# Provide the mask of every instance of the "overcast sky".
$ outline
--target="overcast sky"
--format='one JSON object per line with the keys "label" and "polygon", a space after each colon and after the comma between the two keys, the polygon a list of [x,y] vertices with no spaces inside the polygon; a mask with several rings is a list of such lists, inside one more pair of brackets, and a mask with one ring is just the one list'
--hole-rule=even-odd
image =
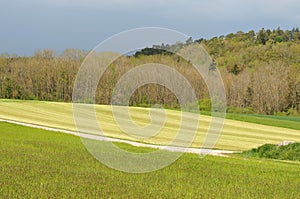
{"label": "overcast sky", "polygon": [[214,36],[226,35],[231,32],[241,31],[258,30],[263,27],[273,29],[279,26],[283,29],[289,29],[300,26],[300,0],[254,0],[250,1],[236,0],[118,0],[1,0],[0,3],[0,53],[16,53],[20,55],[32,55],[36,50],[50,48],[60,52],[67,48],[75,48],[89,50],[94,48],[98,43],[115,34],[129,29],[143,27],[160,27],[173,29],[179,31],[196,39],[201,38],[210,38]]}

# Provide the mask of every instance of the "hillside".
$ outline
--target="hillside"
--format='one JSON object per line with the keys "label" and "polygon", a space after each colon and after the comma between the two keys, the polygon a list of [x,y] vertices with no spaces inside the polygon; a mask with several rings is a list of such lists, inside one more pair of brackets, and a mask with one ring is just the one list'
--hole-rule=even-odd
{"label": "hillside", "polygon": [[[151,118],[149,114],[151,109],[145,108],[130,107],[129,110],[131,121],[123,123],[122,130],[116,121],[116,117],[123,113],[116,110],[113,114],[111,106],[103,105],[95,105],[97,120],[105,136],[137,141],[147,143],[162,145],[168,145],[177,135],[180,129],[186,136],[180,142],[184,143],[185,139],[189,139],[189,133],[196,122],[198,124],[193,142],[191,147],[202,147],[210,125],[211,117],[209,116],[186,113],[184,117],[189,117],[188,122],[182,123],[182,116],[181,112],[172,110],[165,110],[166,115],[165,122],[161,123],[161,121],[157,119],[158,113],[153,113],[155,117]],[[300,142],[299,125],[299,121],[286,120],[290,118],[280,119],[269,119],[250,117],[250,123],[227,119],[224,122],[224,126],[217,143],[214,147],[216,149],[231,150],[238,151],[249,150],[267,143],[271,143],[276,144],[285,140],[295,141]],[[38,101],[22,101],[2,100],[0,103],[0,118],[52,127],[69,130],[76,131],[77,129],[74,122],[71,103],[44,102]],[[157,134],[149,137],[146,130],[142,130],[135,132],[138,134],[131,134],[137,130],[128,130],[132,128],[132,123],[141,128],[151,125]],[[99,134],[99,131],[95,131],[94,126],[87,125],[84,129],[84,133],[95,134]],[[282,128],[286,125],[292,125],[296,129]],[[86,121],[87,115],[83,114],[78,117]],[[264,122],[265,125],[255,124]],[[176,143],[179,145],[182,143]]]}
{"label": "hillside", "polygon": [[[201,158],[197,155],[184,154],[178,161],[163,169],[151,173],[135,174],[121,172],[109,168],[101,164],[86,151],[79,138],[74,136],[14,125],[0,122],[0,143],[1,147],[0,160],[0,198],[107,198],[111,197],[132,198],[172,198],[176,196],[182,198],[211,198],[228,198],[259,198],[263,196],[269,198],[298,198],[300,181],[299,174],[299,164],[261,160],[257,160],[229,157],[230,158],[210,157]],[[125,145],[121,145],[123,149],[137,152],[150,150]]]}

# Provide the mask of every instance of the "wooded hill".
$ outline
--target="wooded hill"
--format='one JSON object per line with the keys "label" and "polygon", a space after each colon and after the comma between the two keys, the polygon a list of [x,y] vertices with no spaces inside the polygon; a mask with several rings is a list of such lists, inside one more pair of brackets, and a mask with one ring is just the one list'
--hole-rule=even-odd
{"label": "wooded hill", "polygon": [[[234,34],[229,34],[225,36],[215,37],[209,40],[203,39],[194,40],[190,38],[184,43],[156,45],[150,48],[143,49],[132,56],[122,56],[111,65],[100,81],[96,95],[96,102],[102,104],[110,104],[111,94],[118,79],[129,70],[139,65],[149,63],[161,63],[174,68],[184,75],[191,83],[199,100],[200,109],[208,111],[210,107],[207,89],[204,82],[191,65],[186,61],[172,54],[184,46],[199,43],[208,51],[222,75],[227,95],[228,111],[233,112],[297,115],[300,111],[300,32],[298,28],[284,31],[278,28],[274,30],[261,30],[256,33],[252,31],[245,33],[240,31]],[[13,56],[2,54],[0,58],[0,98],[21,99],[30,99],[71,102],[73,85],[77,72],[87,53],[76,49],[67,49],[60,55],[56,56],[52,50],[42,50],[29,57]],[[130,104],[137,106],[146,106],[157,103],[172,108],[178,108],[178,102],[175,96],[166,88],[156,85],[147,85],[138,89],[131,98]]]}

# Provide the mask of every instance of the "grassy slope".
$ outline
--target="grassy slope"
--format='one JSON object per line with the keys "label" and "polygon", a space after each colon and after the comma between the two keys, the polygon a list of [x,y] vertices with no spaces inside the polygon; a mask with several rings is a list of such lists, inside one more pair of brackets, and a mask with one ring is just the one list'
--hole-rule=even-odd
{"label": "grassy slope", "polygon": [[267,125],[271,126],[288,128],[298,130],[300,130],[300,117],[296,117],[278,116],[274,116],[250,114],[234,114],[230,113],[228,114],[227,114],[226,118],[235,120],[242,121],[259,124]]}
{"label": "grassy slope", "polygon": [[[283,140],[300,141],[300,134],[299,130],[268,126],[231,120],[226,120],[222,134],[215,148],[234,150],[245,150],[260,146],[266,143],[277,143]],[[72,112],[72,108],[71,104],[66,103],[27,101],[20,101],[2,100],[0,103],[0,118],[8,119],[43,125],[48,126],[56,127],[64,129],[75,130]],[[149,139],[136,139],[137,141],[154,143],[157,144],[168,144],[177,133],[180,123],[180,115],[178,111],[166,110],[168,117],[163,129],[159,134]],[[101,127],[107,136],[123,138],[124,139],[133,139],[121,131],[115,123],[112,115],[110,106],[102,106],[96,106],[97,114]],[[198,147],[202,146],[209,124],[211,118],[208,116],[201,115],[197,135],[192,146],[194,147]],[[133,121],[142,126],[148,125],[150,121],[148,109],[131,107],[130,111]],[[197,119],[197,115],[190,113],[189,117]],[[188,131],[189,125],[182,127]],[[300,125],[296,120],[293,125]],[[85,131],[90,132],[89,126]],[[276,123],[280,125],[281,121]],[[256,121],[260,122],[257,118]]]}
{"label": "grassy slope", "polygon": [[[295,163],[237,158],[206,157],[202,159],[195,155],[186,154],[173,164],[159,171],[143,174],[128,174],[110,169],[98,162],[86,151],[79,138],[74,136],[14,125],[0,122],[0,198],[79,198],[96,197],[107,198],[111,197],[130,198],[209,198],[262,198],[300,198],[300,175],[299,164]],[[123,144],[122,148],[139,151],[140,149]]]}

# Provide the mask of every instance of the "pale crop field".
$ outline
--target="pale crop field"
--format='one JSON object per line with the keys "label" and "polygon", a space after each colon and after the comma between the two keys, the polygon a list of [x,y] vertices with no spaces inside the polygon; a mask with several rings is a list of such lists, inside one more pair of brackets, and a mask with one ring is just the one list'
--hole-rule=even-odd
{"label": "pale crop field", "polygon": [[[180,127],[182,132],[188,135],[192,132],[195,121],[199,122],[192,146],[190,147],[201,147],[206,136],[211,120],[210,116],[199,115],[188,112],[185,116],[188,122],[181,124],[181,115],[180,111],[169,110],[165,110],[166,117],[156,117],[161,115],[153,114],[152,119],[150,116],[150,108],[129,107],[129,114],[133,123],[128,123],[126,127],[127,131],[119,127],[112,113],[112,106],[102,105],[95,105],[97,120],[101,129],[105,136],[148,143],[163,145],[170,144],[177,134]],[[76,126],[74,121],[71,103],[48,102],[34,101],[0,100],[0,118],[5,119],[29,123],[69,130],[76,131]],[[246,150],[268,143],[278,143],[284,140],[287,140],[300,142],[300,131],[291,129],[262,125],[226,119],[220,136],[214,148],[239,151]],[[82,115],[83,121],[87,120],[84,129],[84,133],[98,134],[94,126],[88,123],[88,116]],[[153,128],[157,132],[148,134],[143,128]],[[137,133],[133,128],[136,124],[140,129]],[[184,138],[179,141],[186,142]],[[160,127],[154,124],[162,124]],[[122,115],[118,118],[122,120]]]}

